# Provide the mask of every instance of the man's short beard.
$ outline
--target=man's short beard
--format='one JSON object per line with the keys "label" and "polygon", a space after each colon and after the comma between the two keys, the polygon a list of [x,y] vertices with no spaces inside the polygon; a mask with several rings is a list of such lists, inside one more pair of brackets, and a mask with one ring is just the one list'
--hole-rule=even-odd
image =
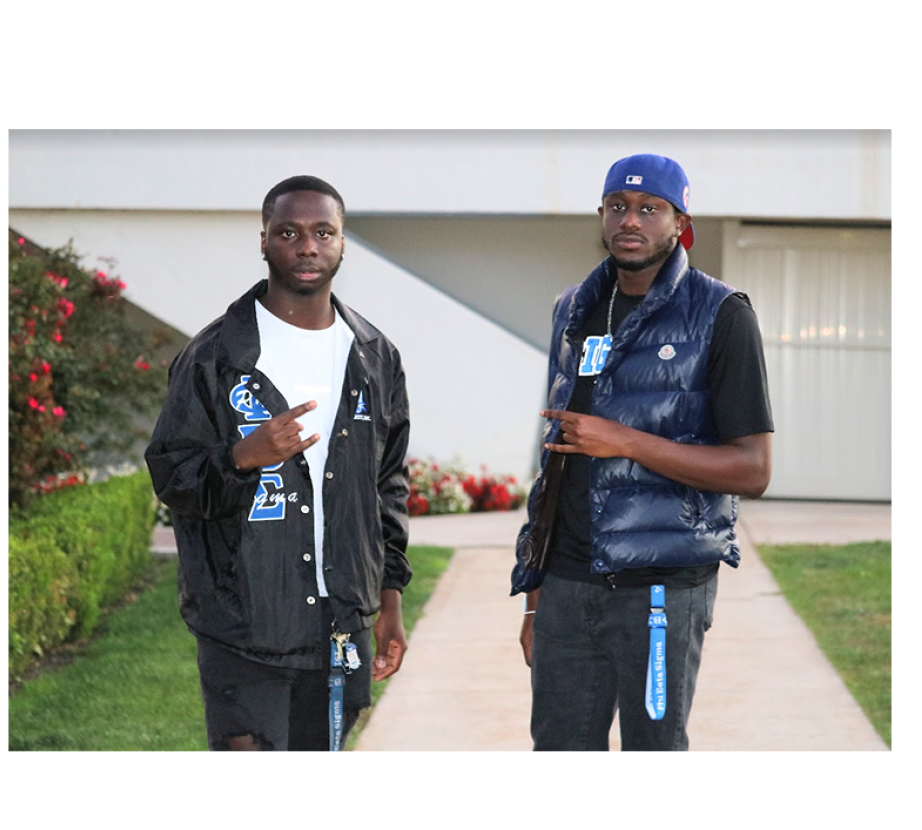
{"label": "man's short beard", "polygon": [[[280,272],[267,252],[264,257],[267,264],[270,277],[274,278],[278,285],[284,286],[285,282]],[[295,289],[293,292],[301,296],[308,296],[314,293],[315,289],[309,286],[303,286]],[[339,260],[334,268],[330,271],[330,282],[335,277],[343,261],[344,255],[344,251],[340,256]]]}
{"label": "man's short beard", "polygon": [[675,238],[671,238],[656,250],[648,257],[642,260],[627,260],[619,259],[618,255],[613,253],[611,244],[603,235],[602,240],[603,247],[611,254],[617,267],[626,272],[638,272],[643,271],[656,264],[666,260],[675,248]]}

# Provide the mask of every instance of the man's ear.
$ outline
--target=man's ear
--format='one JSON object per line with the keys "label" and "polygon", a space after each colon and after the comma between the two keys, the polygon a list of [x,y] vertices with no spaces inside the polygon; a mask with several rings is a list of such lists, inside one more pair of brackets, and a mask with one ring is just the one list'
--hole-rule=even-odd
{"label": "man's ear", "polygon": [[266,234],[265,230],[260,232],[260,245],[261,255],[263,259],[265,259],[266,251]]}
{"label": "man's ear", "polygon": [[677,231],[676,236],[678,237],[682,235],[693,219],[689,214],[681,213],[677,211],[676,214],[676,229]]}

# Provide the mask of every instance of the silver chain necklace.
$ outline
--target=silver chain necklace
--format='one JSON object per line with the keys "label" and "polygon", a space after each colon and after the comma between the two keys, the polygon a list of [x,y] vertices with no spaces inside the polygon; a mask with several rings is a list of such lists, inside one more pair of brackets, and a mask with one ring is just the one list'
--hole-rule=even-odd
{"label": "silver chain necklace", "polygon": [[613,307],[618,288],[617,279],[614,284],[613,290],[609,306],[607,318],[607,334],[610,340],[612,336],[612,321]]}

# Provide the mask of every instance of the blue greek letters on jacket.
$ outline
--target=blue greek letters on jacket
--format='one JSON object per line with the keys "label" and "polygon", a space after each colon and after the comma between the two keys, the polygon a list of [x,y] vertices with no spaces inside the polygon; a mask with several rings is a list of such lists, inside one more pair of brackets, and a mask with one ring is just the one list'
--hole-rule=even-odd
{"label": "blue greek letters on jacket", "polygon": [[[262,474],[248,518],[249,521],[268,521],[284,519],[286,502],[284,491],[284,483],[281,475],[274,472],[282,467],[281,461],[279,464],[262,468]],[[241,438],[245,438],[263,422],[272,418],[271,414],[246,386],[251,375],[242,375],[238,384],[232,388],[229,397],[230,404],[237,411],[243,414],[246,421],[252,423],[238,424],[238,428]]]}

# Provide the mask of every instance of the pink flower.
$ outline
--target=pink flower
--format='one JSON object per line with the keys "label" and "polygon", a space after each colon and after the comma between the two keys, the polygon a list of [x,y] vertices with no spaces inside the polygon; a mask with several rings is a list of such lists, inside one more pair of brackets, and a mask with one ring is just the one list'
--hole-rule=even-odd
{"label": "pink flower", "polygon": [[65,318],[69,318],[74,312],[74,303],[63,297],[58,300],[57,305],[58,309],[63,313]]}
{"label": "pink flower", "polygon": [[47,362],[43,362],[41,366],[42,370],[44,373],[48,373],[51,369],[51,365]]}
{"label": "pink flower", "polygon": [[60,332],[56,332],[52,337],[53,341],[57,343],[58,343],[62,342],[63,338],[63,337]]}
{"label": "pink flower", "polygon": [[59,405],[52,410],[52,414],[57,417],[62,419],[65,417],[66,413],[63,407]]}
{"label": "pink flower", "polygon": [[29,406],[34,409],[43,409],[40,403],[33,397],[31,397],[28,402]]}
{"label": "pink flower", "polygon": [[30,380],[35,383],[38,379],[38,375],[35,373],[30,373]]}
{"label": "pink flower", "polygon": [[63,288],[66,288],[68,281],[67,277],[62,277],[50,271],[46,272],[46,274],[50,279],[59,285]]}
{"label": "pink flower", "polygon": [[19,237],[18,239],[18,243],[19,245],[23,245],[25,244],[25,240],[23,237]]}

